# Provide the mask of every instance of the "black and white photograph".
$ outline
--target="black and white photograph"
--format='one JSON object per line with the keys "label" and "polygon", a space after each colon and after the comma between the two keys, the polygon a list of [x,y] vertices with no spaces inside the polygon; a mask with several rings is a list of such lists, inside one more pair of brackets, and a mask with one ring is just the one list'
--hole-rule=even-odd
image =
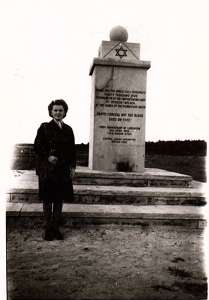
{"label": "black and white photograph", "polygon": [[1,130],[2,143],[1,156],[1,251],[0,296],[4,300],[32,299],[95,300],[171,300],[208,300],[208,274],[209,266],[208,243],[208,205],[207,164],[209,77],[209,23],[208,19],[209,3],[204,0],[0,0],[0,84],[1,103],[3,112]]}

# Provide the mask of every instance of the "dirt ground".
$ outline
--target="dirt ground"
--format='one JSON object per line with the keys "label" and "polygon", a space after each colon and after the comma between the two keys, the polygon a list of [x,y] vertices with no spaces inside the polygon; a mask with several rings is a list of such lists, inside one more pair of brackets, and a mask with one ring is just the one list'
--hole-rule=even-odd
{"label": "dirt ground", "polygon": [[181,227],[159,226],[101,225],[87,225],[83,227],[62,227],[61,230],[64,235],[64,241],[46,242],[43,238],[43,223],[39,222],[32,224],[26,218],[23,222],[21,219],[7,223],[7,285],[8,299],[207,299],[207,276],[205,271],[204,252],[203,242],[204,230]]}

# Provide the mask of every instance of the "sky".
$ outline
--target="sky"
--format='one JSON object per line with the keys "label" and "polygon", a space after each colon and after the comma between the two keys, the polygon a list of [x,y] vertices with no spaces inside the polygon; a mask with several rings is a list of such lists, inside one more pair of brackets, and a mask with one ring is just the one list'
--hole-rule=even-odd
{"label": "sky", "polygon": [[50,121],[47,108],[49,103],[53,100],[62,98],[68,103],[69,109],[65,122],[73,128],[76,143],[89,143],[91,87],[91,78],[89,71],[94,57],[98,57],[98,50],[102,41],[109,41],[109,33],[112,28],[119,25],[126,28],[129,34],[128,43],[140,43],[140,59],[152,62],[147,74],[146,141],[171,140],[207,140],[207,102],[209,94],[209,79],[208,6],[208,1],[200,0],[128,0],[62,0],[0,0],[0,36],[1,40],[0,59],[1,68],[0,75],[0,94],[4,109],[3,120],[9,124],[8,130],[3,132],[7,145],[18,143],[33,143],[37,130],[41,123]]}

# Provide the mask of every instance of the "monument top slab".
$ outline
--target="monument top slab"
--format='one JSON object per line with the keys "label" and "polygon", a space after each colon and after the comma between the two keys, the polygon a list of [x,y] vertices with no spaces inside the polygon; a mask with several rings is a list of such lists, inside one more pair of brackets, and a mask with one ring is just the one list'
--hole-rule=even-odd
{"label": "monument top slab", "polygon": [[112,58],[102,58],[98,57],[100,58],[94,58],[90,68],[89,75],[92,75],[94,70],[95,66],[110,66],[121,67],[140,68],[149,69],[151,65],[151,62],[149,61],[142,61],[122,60],[116,60]]}

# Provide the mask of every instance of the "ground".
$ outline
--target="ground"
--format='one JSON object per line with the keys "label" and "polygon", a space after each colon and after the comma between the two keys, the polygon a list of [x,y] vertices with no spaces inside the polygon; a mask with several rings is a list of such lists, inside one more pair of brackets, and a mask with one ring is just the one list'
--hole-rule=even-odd
{"label": "ground", "polygon": [[195,229],[183,227],[162,226],[98,225],[87,225],[83,227],[61,227],[64,237],[63,241],[46,242],[43,238],[43,225],[40,219],[35,225],[28,219],[17,220],[11,219],[7,225],[7,265],[8,299],[207,299],[207,279],[205,269],[203,240],[204,242],[204,229]]}

